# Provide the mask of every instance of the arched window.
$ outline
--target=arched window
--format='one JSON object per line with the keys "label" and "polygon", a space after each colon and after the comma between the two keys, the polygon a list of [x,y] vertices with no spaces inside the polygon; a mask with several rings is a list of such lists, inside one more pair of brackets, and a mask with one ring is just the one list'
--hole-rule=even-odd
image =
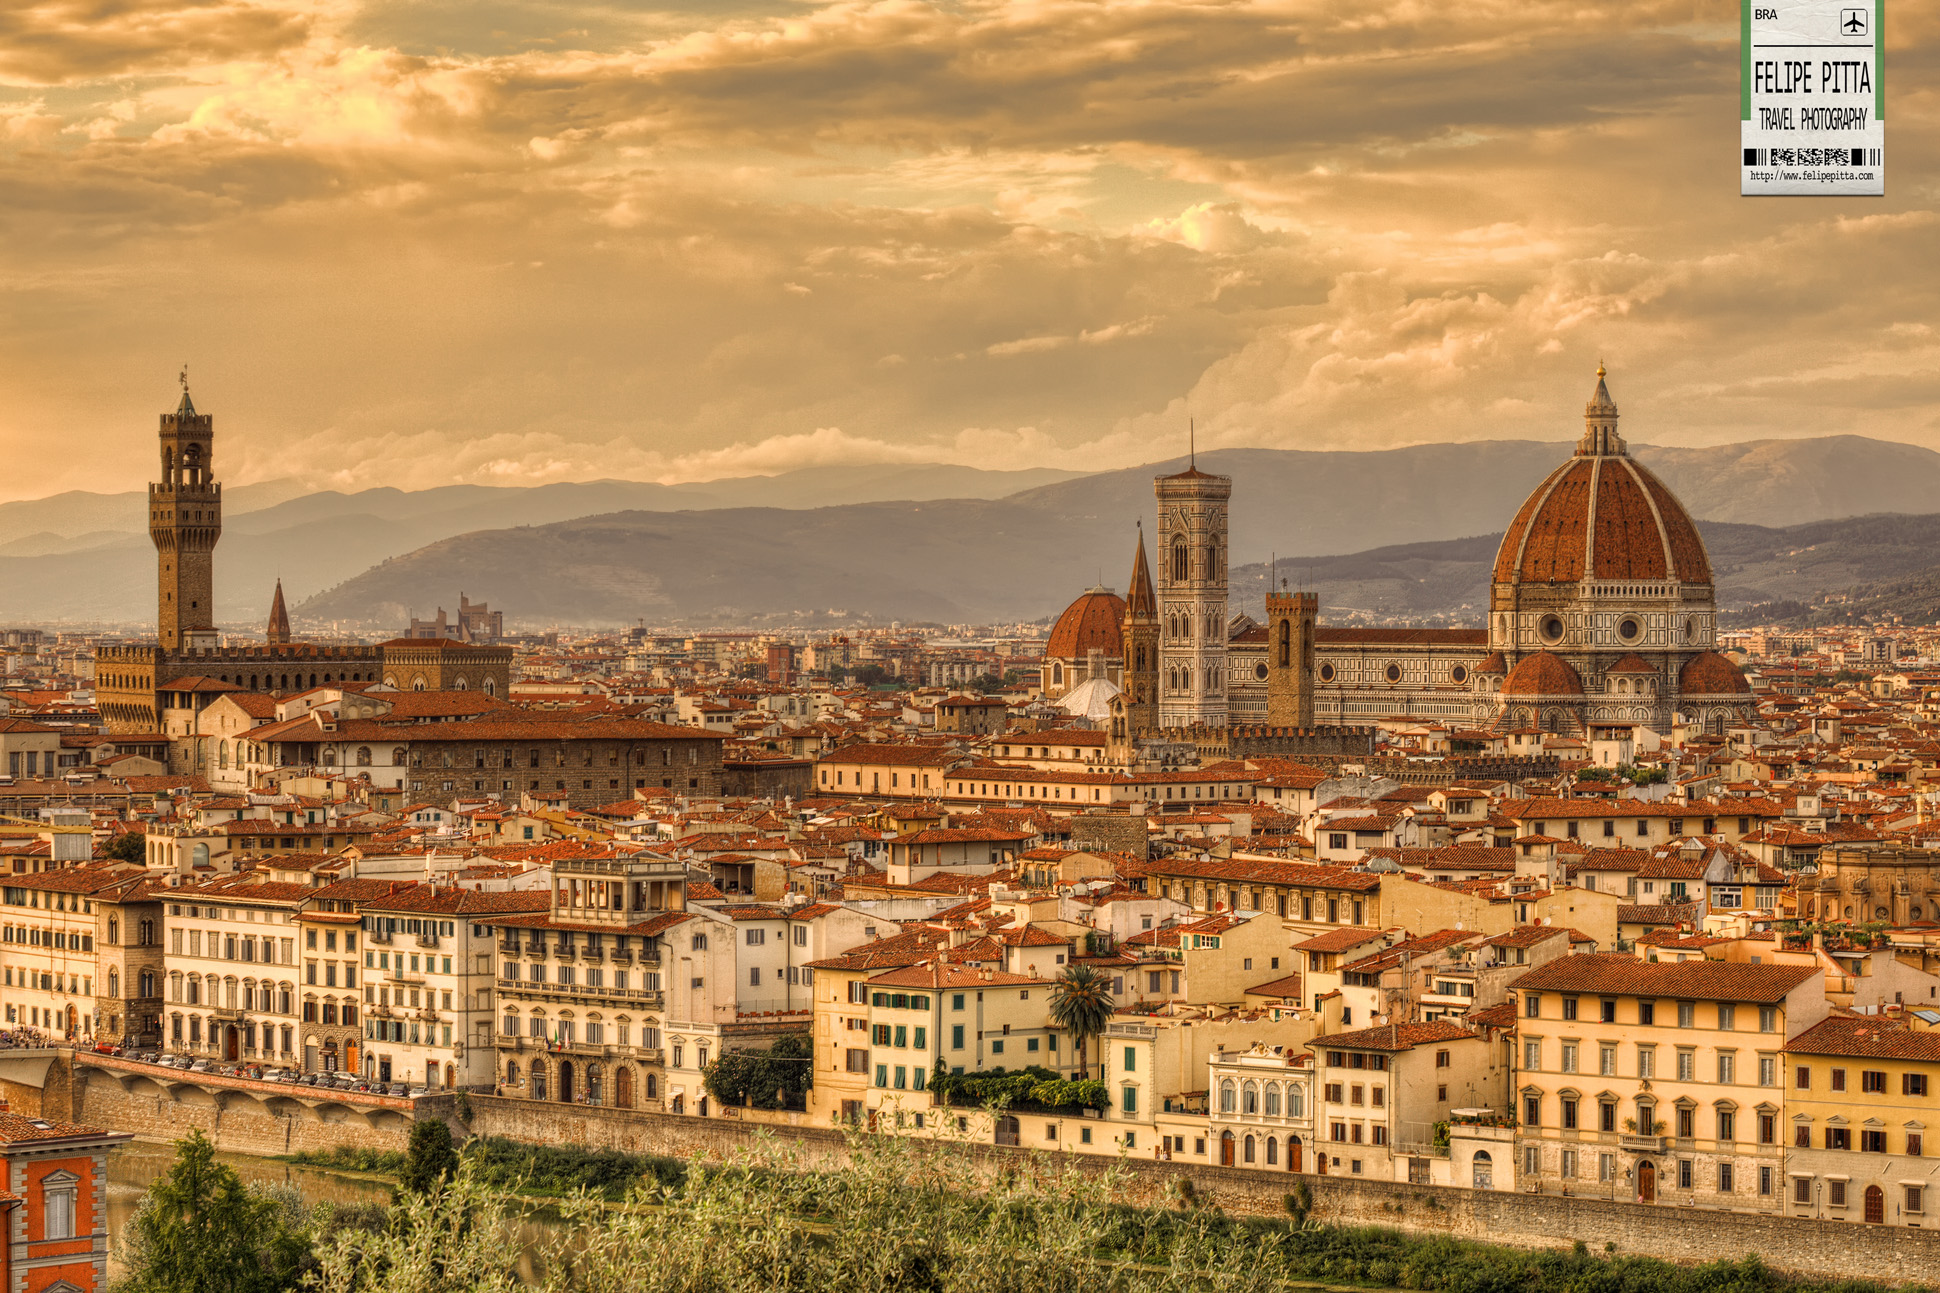
{"label": "arched window", "polygon": [[144,970],[139,977],[140,996],[144,998],[154,998],[157,994],[156,973],[151,970]]}
{"label": "arched window", "polygon": [[1188,547],[1184,539],[1180,537],[1173,546],[1173,582],[1182,583],[1189,581],[1189,562]]}
{"label": "arched window", "polygon": [[1250,1082],[1243,1088],[1242,1099],[1242,1113],[1249,1115],[1257,1115],[1259,1111],[1259,1095],[1258,1088]]}
{"label": "arched window", "polygon": [[107,941],[111,944],[118,945],[120,941],[120,929],[118,917],[111,916],[107,923]]}
{"label": "arched window", "polygon": [[452,687],[453,690],[461,691],[468,690],[468,686],[467,679],[461,675],[454,680]]}
{"label": "arched window", "polygon": [[1220,1092],[1220,1108],[1222,1113],[1231,1113],[1235,1111],[1236,1085],[1231,1079],[1222,1081]]}
{"label": "arched window", "polygon": [[1243,1140],[1243,1162],[1250,1164],[1255,1161],[1256,1147],[1255,1137],[1249,1134]]}
{"label": "arched window", "polygon": [[[1276,1083],[1269,1083],[1265,1089],[1265,1106],[1264,1111],[1267,1116],[1279,1116],[1281,1111],[1281,1087]],[[1269,1162],[1273,1160],[1269,1154]]]}
{"label": "arched window", "polygon": [[495,679],[488,676],[483,682],[482,689],[487,696],[495,696],[496,688]]}
{"label": "arched window", "polygon": [[111,967],[108,976],[108,994],[111,998],[120,996],[120,986],[118,970]]}
{"label": "arched window", "polygon": [[368,767],[372,765],[372,752],[369,746],[358,747],[355,758],[357,766]]}
{"label": "arched window", "polygon": [[1276,1166],[1278,1162],[1278,1145],[1277,1138],[1267,1137],[1265,1144],[1265,1161],[1268,1166]]}
{"label": "arched window", "polygon": [[402,747],[395,747],[391,753],[391,757],[392,765],[400,768],[405,766],[407,759],[406,750]]}
{"label": "arched window", "polygon": [[218,767],[225,769],[230,766],[230,743],[226,740],[219,743],[219,750]]}
{"label": "arched window", "polygon": [[1290,1084],[1287,1090],[1287,1102],[1288,1114],[1291,1118],[1304,1116],[1304,1090],[1300,1085]]}

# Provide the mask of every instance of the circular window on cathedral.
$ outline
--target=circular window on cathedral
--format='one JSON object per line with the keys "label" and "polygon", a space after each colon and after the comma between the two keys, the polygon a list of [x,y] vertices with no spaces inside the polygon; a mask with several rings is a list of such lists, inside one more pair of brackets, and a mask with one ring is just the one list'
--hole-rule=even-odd
{"label": "circular window on cathedral", "polygon": [[1400,666],[1394,663],[1391,663],[1386,666],[1384,673],[1388,682],[1393,683],[1397,683],[1401,680],[1402,672]]}
{"label": "circular window on cathedral", "polygon": [[1697,629],[1696,622],[1694,617],[1687,617],[1684,628],[1685,636],[1688,641],[1694,641],[1697,636]]}
{"label": "circular window on cathedral", "polygon": [[1625,617],[1616,628],[1620,638],[1627,642],[1635,641],[1640,635],[1641,630],[1639,622],[1635,618]]}
{"label": "circular window on cathedral", "polygon": [[1553,643],[1560,642],[1564,634],[1564,623],[1560,617],[1555,615],[1548,615],[1543,618],[1540,624],[1540,632],[1543,639],[1548,642]]}
{"label": "circular window on cathedral", "polygon": [[1336,679],[1336,669],[1332,663],[1324,663],[1319,666],[1318,675],[1321,681],[1330,683]]}
{"label": "circular window on cathedral", "polygon": [[1268,665],[1262,662],[1256,664],[1254,672],[1257,680],[1264,681],[1268,678],[1269,672]]}
{"label": "circular window on cathedral", "polygon": [[1459,664],[1455,664],[1450,671],[1450,679],[1457,685],[1463,684],[1468,680],[1469,672],[1466,666]]}

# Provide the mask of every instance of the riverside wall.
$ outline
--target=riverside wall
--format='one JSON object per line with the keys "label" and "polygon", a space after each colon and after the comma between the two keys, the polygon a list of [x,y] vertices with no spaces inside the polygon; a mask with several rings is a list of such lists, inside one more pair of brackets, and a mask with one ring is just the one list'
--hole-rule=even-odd
{"label": "riverside wall", "polygon": [[[1867,1278],[1891,1285],[1914,1283],[1940,1285],[1940,1231],[1556,1196],[1484,1191],[1188,1163],[1125,1159],[1130,1185],[1118,1193],[1124,1203],[1174,1207],[1184,1193],[1235,1215],[1284,1216],[1287,1194],[1304,1182],[1312,1193],[1311,1216],[1324,1223],[1389,1227],[1420,1236],[1440,1235],[1530,1249],[1561,1249],[1581,1241],[1591,1249],[1695,1263],[1757,1255],[1775,1269],[1825,1279]],[[749,1146],[758,1132],[767,1131],[781,1147],[800,1153],[805,1167],[840,1165],[847,1153],[844,1134],[795,1114],[761,1122],[555,1105],[473,1096],[470,1131],[518,1140],[692,1159],[720,1159]],[[1011,1166],[1033,1159],[1102,1172],[1119,1159],[978,1145],[977,1154],[990,1165]]]}

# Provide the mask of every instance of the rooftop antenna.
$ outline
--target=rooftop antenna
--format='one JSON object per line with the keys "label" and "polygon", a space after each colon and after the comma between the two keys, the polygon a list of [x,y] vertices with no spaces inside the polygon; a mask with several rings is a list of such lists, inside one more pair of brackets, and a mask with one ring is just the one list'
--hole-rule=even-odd
{"label": "rooftop antenna", "polygon": [[1196,469],[1196,420],[1189,418],[1189,466]]}

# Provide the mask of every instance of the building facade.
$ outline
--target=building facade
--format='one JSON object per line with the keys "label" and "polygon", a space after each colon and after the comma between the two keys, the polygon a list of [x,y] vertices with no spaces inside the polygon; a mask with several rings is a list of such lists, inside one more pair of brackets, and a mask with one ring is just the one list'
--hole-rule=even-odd
{"label": "building facade", "polygon": [[1815,1023],[1827,1014],[1822,970],[1815,966],[1740,964],[1717,961],[1643,962],[1627,955],[1589,954],[1561,958],[1518,978],[1512,986],[1517,1007],[1515,1106],[1520,1188],[1647,1203],[1665,1203],[1778,1213],[1783,1205],[1782,1069],[1786,1037]]}

